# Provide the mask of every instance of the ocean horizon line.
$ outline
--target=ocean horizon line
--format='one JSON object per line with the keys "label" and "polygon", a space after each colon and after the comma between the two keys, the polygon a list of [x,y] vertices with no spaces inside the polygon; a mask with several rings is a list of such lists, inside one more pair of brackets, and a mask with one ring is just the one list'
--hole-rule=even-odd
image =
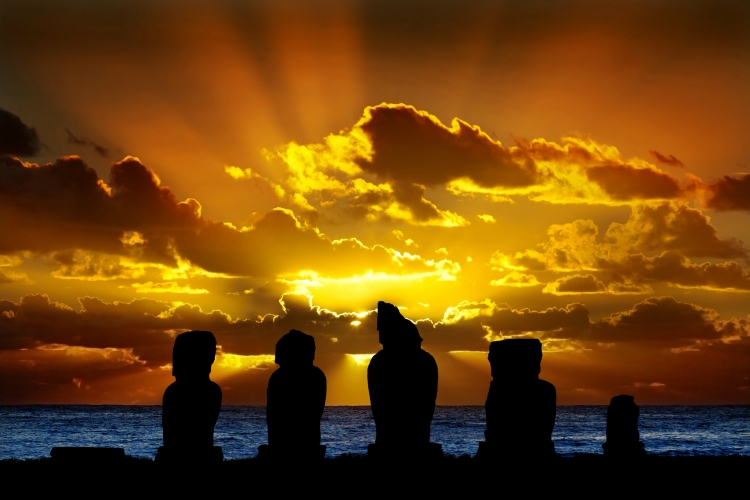
{"label": "ocean horizon line", "polygon": [[[0,407],[69,407],[73,406],[80,407],[121,407],[125,406],[130,407],[161,407],[161,404],[121,403],[103,403],[99,404],[85,403],[15,403],[13,404],[0,404]],[[639,404],[640,408],[647,407],[750,407],[750,404],[718,403],[707,403],[689,404]],[[609,403],[603,403],[599,404],[558,404],[556,408],[597,407],[607,407]],[[484,407],[484,404],[439,404],[435,406],[441,408]],[[370,404],[352,405],[341,404],[343,405],[326,405],[325,408],[367,408],[371,406]],[[222,408],[227,407],[253,407],[258,408],[265,407],[265,404],[222,404]]]}

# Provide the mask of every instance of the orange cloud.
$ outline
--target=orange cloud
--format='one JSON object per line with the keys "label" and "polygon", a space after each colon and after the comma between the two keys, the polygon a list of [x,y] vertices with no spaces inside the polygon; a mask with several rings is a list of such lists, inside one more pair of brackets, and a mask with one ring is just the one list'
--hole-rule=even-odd
{"label": "orange cloud", "polygon": [[[626,224],[612,223],[600,242],[598,227],[590,220],[578,220],[571,223],[551,225],[547,231],[548,239],[536,248],[509,255],[501,252],[493,254],[490,263],[494,270],[535,271],[552,270],[557,272],[590,271],[608,274],[614,282],[607,286],[593,275],[565,277],[547,285],[543,291],[554,294],[578,292],[583,293],[650,293],[649,284],[662,283],[675,286],[719,290],[747,290],[750,285],[748,272],[734,261],[694,264],[687,256],[719,258],[740,257],[747,258],[748,254],[743,242],[734,238],[721,239],[707,217],[697,210],[681,204],[669,203],[655,206],[644,205],[634,206]],[[660,252],[652,257],[645,253]]]}

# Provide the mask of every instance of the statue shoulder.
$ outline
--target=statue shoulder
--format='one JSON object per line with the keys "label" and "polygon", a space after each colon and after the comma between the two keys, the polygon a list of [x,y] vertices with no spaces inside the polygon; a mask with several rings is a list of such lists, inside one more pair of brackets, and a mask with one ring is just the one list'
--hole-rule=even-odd
{"label": "statue shoulder", "polygon": [[556,390],[555,386],[551,383],[545,380],[541,379],[539,379],[538,383],[539,389],[549,394],[557,396],[556,395]]}
{"label": "statue shoulder", "polygon": [[179,390],[179,384],[175,381],[168,386],[165,391],[163,395],[163,401],[167,401],[175,398],[178,394]]}
{"label": "statue shoulder", "polygon": [[319,367],[315,366],[313,366],[311,370],[311,375],[316,378],[321,379],[324,381],[326,380],[326,377],[324,373]]}
{"label": "statue shoulder", "polygon": [[215,382],[213,381],[209,381],[209,389],[212,394],[217,394],[220,396],[222,395],[222,391],[220,386]]}
{"label": "statue shoulder", "polygon": [[430,353],[423,349],[420,349],[420,356],[423,362],[431,364],[437,366],[437,364],[434,357]]}

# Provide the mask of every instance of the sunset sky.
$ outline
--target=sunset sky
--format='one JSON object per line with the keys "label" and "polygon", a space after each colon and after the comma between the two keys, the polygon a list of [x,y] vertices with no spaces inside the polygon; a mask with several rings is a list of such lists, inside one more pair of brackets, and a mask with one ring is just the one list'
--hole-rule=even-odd
{"label": "sunset sky", "polygon": [[365,374],[370,356],[380,349],[376,327],[376,301],[390,301],[415,323],[440,369],[438,404],[484,404],[490,379],[487,351],[490,340],[533,336],[543,342],[542,377],[557,386],[558,404],[606,404],[614,394],[633,394],[639,404],[750,404],[750,5],[743,1],[495,1],[248,1],[4,0],[0,5],[0,404],[36,403],[157,404],[171,380],[171,350],[176,334],[193,329],[212,330],[221,346],[212,373],[228,404],[263,404],[276,341],[293,327],[316,337],[316,363],[328,375],[328,405],[369,404]]}

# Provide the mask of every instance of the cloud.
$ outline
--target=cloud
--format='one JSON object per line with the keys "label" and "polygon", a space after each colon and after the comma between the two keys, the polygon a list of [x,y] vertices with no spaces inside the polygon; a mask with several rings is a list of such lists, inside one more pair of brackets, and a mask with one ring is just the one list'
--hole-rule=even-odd
{"label": "cloud", "polygon": [[[493,269],[500,270],[507,269],[523,271],[553,270],[563,272],[567,271],[596,270],[601,259],[605,258],[609,251],[609,246],[598,241],[599,229],[592,220],[577,220],[571,223],[550,225],[547,231],[547,240],[539,245],[538,249],[530,249],[510,255],[499,252],[494,253],[490,261]],[[617,248],[618,253],[624,249]]]}
{"label": "cloud", "polygon": [[[130,349],[106,348],[90,348],[59,344],[43,344],[36,347],[23,350],[0,350],[0,399],[7,404],[32,404],[42,402],[53,404],[87,403],[98,402],[123,403],[122,377],[135,376],[144,373],[145,368],[142,361]],[[96,391],[96,386],[115,383],[108,391]]]}
{"label": "cloud", "polygon": [[[643,159],[623,159],[617,148],[586,139],[567,137],[559,144],[542,139],[525,140],[517,139],[515,145],[507,146],[491,138],[479,128],[455,117],[448,127],[433,115],[408,105],[384,103],[366,108],[362,117],[350,130],[328,136],[319,144],[300,145],[293,142],[265,154],[268,160],[280,160],[289,176],[281,180],[290,203],[302,206],[297,198],[302,198],[307,209],[346,217],[374,219],[388,218],[420,225],[460,226],[468,223],[463,216],[440,208],[426,196],[427,190],[444,188],[456,196],[485,196],[497,202],[513,202],[513,196],[526,196],[531,200],[554,203],[584,203],[616,205],[684,198],[689,190],[676,179]],[[226,171],[235,178],[248,177],[239,168]]]}
{"label": "cloud", "polygon": [[[534,248],[512,254],[497,252],[491,257],[491,265],[494,270],[536,271],[551,270],[559,272],[587,271],[608,272],[616,280],[618,289],[608,288],[608,293],[619,293],[623,284],[645,284],[659,282],[658,277],[664,278],[666,283],[685,283],[690,273],[705,275],[707,288],[732,281],[718,276],[732,274],[736,276],[735,284],[743,286],[742,269],[734,262],[706,265],[699,268],[683,256],[717,258],[748,257],[748,253],[742,241],[733,238],[721,239],[709,219],[698,210],[679,203],[666,203],[658,206],[640,205],[632,207],[631,215],[625,224],[611,223],[603,238],[599,239],[599,228],[592,220],[577,220],[570,223],[550,225],[547,232],[547,240]],[[551,284],[545,289],[550,293],[557,291],[560,284]],[[665,268],[669,259],[671,272]],[[635,281],[635,276],[640,276],[641,281]]]}
{"label": "cloud", "polygon": [[25,125],[18,116],[6,110],[0,108],[0,155],[32,156],[38,153],[40,149],[39,139],[35,129]]}
{"label": "cloud", "polygon": [[[202,217],[200,203],[192,198],[180,203],[168,187],[162,186],[159,178],[136,158],[129,157],[112,165],[109,182],[105,184],[79,157],[66,157],[45,165],[28,164],[6,157],[0,175],[0,252],[9,253],[21,251],[55,252],[62,267],[54,276],[82,279],[136,278],[140,271],[113,256],[121,255],[134,264],[151,263],[174,268],[196,266],[210,272],[232,275],[273,276],[312,268],[324,275],[352,275],[365,269],[398,274],[415,271],[432,273],[436,268],[435,261],[412,254],[401,254],[380,244],[369,247],[354,238],[333,240],[295,216],[289,209],[276,209],[256,219],[251,227],[237,228],[229,224],[207,220]],[[95,256],[87,252],[95,252],[111,257]]]}
{"label": "cloud", "polygon": [[488,299],[481,302],[466,301],[447,309],[442,320],[433,324],[430,320],[418,322],[422,336],[434,346],[438,346],[442,349],[487,350],[489,341],[511,336],[527,336],[531,334],[541,339],[543,343],[567,340],[586,343],[588,349],[599,349],[598,344],[607,343],[660,342],[659,348],[691,345],[695,342],[710,340],[720,340],[730,342],[734,339],[743,339],[750,335],[750,322],[744,319],[721,320],[715,310],[688,303],[680,302],[671,297],[652,297],[635,304],[630,310],[613,313],[598,321],[591,321],[586,306],[577,302],[563,308],[555,307],[537,311],[526,309],[515,309],[505,304],[498,305]]}
{"label": "cloud", "polygon": [[595,276],[589,274],[587,275],[574,275],[561,278],[553,282],[549,283],[544,287],[543,292],[557,295],[580,294],[586,294],[607,293],[607,288],[605,284],[598,280]]}
{"label": "cloud", "polygon": [[0,270],[0,285],[7,284],[21,283],[26,284],[30,284],[31,282],[27,275],[24,273]]}
{"label": "cloud", "polygon": [[417,321],[420,333],[425,340],[426,348],[446,351],[465,350],[487,351],[489,341],[501,339],[505,337],[539,335],[545,332],[554,332],[555,338],[566,338],[567,332],[571,330],[578,332],[586,331],[590,325],[589,312],[583,304],[575,303],[562,308],[554,307],[538,311],[526,308],[517,310],[506,304],[497,304],[489,299],[480,302],[464,301],[455,306],[447,308],[441,320],[437,322],[429,320]]}
{"label": "cloud", "polygon": [[539,174],[533,161],[527,158],[516,157],[500,143],[492,139],[477,126],[473,126],[455,117],[448,128],[433,115],[404,104],[384,104],[366,108],[363,116],[355,126],[366,134],[372,145],[373,152],[371,158],[358,160],[358,165],[364,170],[384,179],[404,183],[430,186],[441,185],[462,177],[467,177],[480,186],[493,187],[499,186],[516,187],[528,186],[538,182]]}
{"label": "cloud", "polygon": [[267,192],[277,199],[283,199],[286,193],[281,186],[260,175],[249,168],[243,169],[233,166],[225,166],[224,168],[226,173],[234,179],[244,179],[250,181],[259,190]]}
{"label": "cloud", "polygon": [[505,276],[499,279],[493,280],[490,283],[491,286],[501,286],[522,287],[535,286],[541,284],[534,275],[529,275],[516,271],[512,271]]}
{"label": "cloud", "polygon": [[612,283],[606,285],[594,276],[590,274],[584,275],[575,275],[563,277],[553,282],[547,283],[542,292],[547,294],[560,295],[601,294],[621,295],[632,294],[649,294],[654,292],[648,285],[638,285],[627,283]]}
{"label": "cloud", "polygon": [[720,211],[750,211],[750,174],[743,174],[736,177],[725,176],[721,179],[711,184],[704,184],[705,195],[704,205],[708,208]]}
{"label": "cloud", "polygon": [[91,147],[98,155],[104,158],[109,158],[110,154],[109,149],[94,142],[84,137],[78,137],[74,134],[68,129],[66,129],[69,144],[74,144],[87,147]]}
{"label": "cloud", "polygon": [[520,188],[491,188],[481,186],[466,178],[450,182],[446,189],[457,195],[472,196],[481,195],[498,202],[512,202],[513,196],[525,196],[534,201],[552,203],[579,203],[613,205],[631,205],[646,202],[657,202],[667,199],[685,198],[691,191],[690,181],[684,187],[678,180],[649,163],[638,158],[624,159],[616,147],[599,143],[593,140],[565,136],[560,144],[540,138],[530,140],[516,139],[516,145],[508,149],[515,157],[526,157],[535,162],[540,175],[538,184]]}
{"label": "cloud", "polygon": [[667,203],[659,205],[641,205],[633,206],[629,219],[625,224],[611,223],[604,239],[629,251],[642,252],[656,252],[668,250],[678,251],[689,257],[705,257],[722,258],[747,257],[748,253],[743,242],[734,238],[720,239],[716,228],[710,224],[710,219],[699,210],[682,203]]}
{"label": "cloud", "polygon": [[664,155],[655,150],[649,150],[648,153],[660,163],[671,166],[678,167],[684,167],[683,162],[679,160],[679,159],[672,155]]}
{"label": "cloud", "polygon": [[[171,379],[168,371],[174,336],[188,329],[213,330],[222,347],[214,367],[214,377],[223,380],[222,386],[235,386],[234,377],[271,368],[271,354],[279,337],[294,327],[314,335],[321,366],[331,366],[332,355],[364,360],[377,350],[377,311],[337,312],[314,305],[309,295],[287,293],[281,297],[279,310],[249,318],[232,318],[219,310],[204,311],[196,305],[140,299],[129,302],[107,303],[92,297],[81,298],[79,312],[39,294],[23,297],[20,302],[0,301],[0,381],[4,401],[30,401],[30,395],[44,401],[56,394],[72,399],[71,390],[99,391],[99,402],[108,383],[122,388],[114,392],[122,399],[124,387],[150,388],[154,402]],[[654,380],[673,386],[675,381],[658,373],[639,371],[637,377],[627,369],[635,359],[653,366],[674,367],[676,357],[687,355],[704,362],[721,358],[724,366],[732,366],[750,352],[749,321],[742,319],[721,320],[715,310],[677,301],[669,296],[642,300],[629,310],[613,313],[598,321],[592,321],[587,307],[578,303],[538,310],[513,307],[491,301],[465,301],[446,309],[441,321],[415,318],[426,348],[439,357],[447,352],[464,351],[487,352],[489,341],[511,337],[540,337],[546,352],[573,353],[577,359],[549,357],[544,366],[547,374],[561,369],[567,376],[556,375],[564,385],[570,378],[583,377],[590,381],[594,372],[605,378],[624,369],[631,381]],[[253,397],[261,398],[267,375],[252,382]],[[13,387],[11,381],[21,374],[20,383]],[[42,385],[35,391],[30,381]],[[611,382],[601,384],[615,391]]]}
{"label": "cloud", "polygon": [[732,261],[716,264],[707,262],[698,264],[675,252],[665,252],[652,258],[639,254],[630,255],[621,262],[612,263],[609,270],[615,280],[619,282],[642,284],[662,283],[683,288],[695,288],[718,291],[750,291],[750,274],[737,263]]}
{"label": "cloud", "polygon": [[[130,286],[135,289],[135,292],[139,294],[156,293],[190,294],[206,294],[210,292],[205,289],[197,289],[193,288],[189,285],[180,286],[177,282],[167,282],[155,283],[151,281],[144,283],[134,283]],[[120,287],[124,289],[128,287]]]}
{"label": "cloud", "polygon": [[[160,366],[169,363],[174,336],[183,331],[196,329],[213,331],[226,352],[243,355],[256,355],[272,353],[279,337],[292,329],[299,329],[317,337],[320,351],[359,353],[377,351],[376,311],[337,313],[312,304],[310,295],[287,293],[282,296],[277,310],[246,318],[233,318],[220,310],[204,311],[200,306],[178,302],[167,302],[148,299],[135,299],[129,302],[107,303],[96,297],[79,297],[81,310],[77,311],[65,304],[51,301],[47,295],[35,294],[24,296],[18,303],[0,299],[0,350],[32,349],[41,345],[56,344],[102,349],[109,348],[128,349],[149,367]],[[359,329],[354,329],[351,321],[360,321]],[[331,341],[332,336],[340,340],[335,343]]]}
{"label": "cloud", "polygon": [[614,200],[624,201],[629,200],[655,200],[676,199],[682,197],[682,190],[677,180],[668,174],[653,168],[639,168],[629,165],[608,165],[588,168],[586,172],[588,179],[597,184]]}
{"label": "cloud", "polygon": [[137,264],[119,255],[109,255],[79,250],[71,251],[56,252],[51,255],[52,260],[59,264],[60,268],[50,274],[54,277],[61,279],[73,279],[87,281],[102,281],[120,279],[137,279],[145,273],[145,267]]}
{"label": "cloud", "polygon": [[747,321],[743,320],[722,321],[715,310],[688,303],[680,302],[671,297],[653,297],[636,304],[630,310],[612,314],[593,325],[590,339],[603,342],[666,341],[689,341],[707,339],[721,339],[722,337],[733,336],[740,332],[744,337],[750,332]]}
{"label": "cloud", "polygon": [[487,214],[481,214],[477,215],[477,218],[486,223],[496,223],[496,219],[491,215]]}
{"label": "cloud", "polygon": [[200,228],[200,206],[194,199],[179,203],[169,189],[161,186],[158,178],[135,158],[129,157],[112,165],[109,184],[100,180],[95,172],[78,157],[65,157],[46,165],[26,164],[8,157],[1,159],[0,178],[0,214],[0,251],[7,252],[26,250],[46,252],[58,250],[87,249],[115,254],[123,251],[122,234],[127,231],[137,231],[155,236],[148,246],[168,262],[164,249],[168,242],[157,237],[166,230],[181,231]]}

